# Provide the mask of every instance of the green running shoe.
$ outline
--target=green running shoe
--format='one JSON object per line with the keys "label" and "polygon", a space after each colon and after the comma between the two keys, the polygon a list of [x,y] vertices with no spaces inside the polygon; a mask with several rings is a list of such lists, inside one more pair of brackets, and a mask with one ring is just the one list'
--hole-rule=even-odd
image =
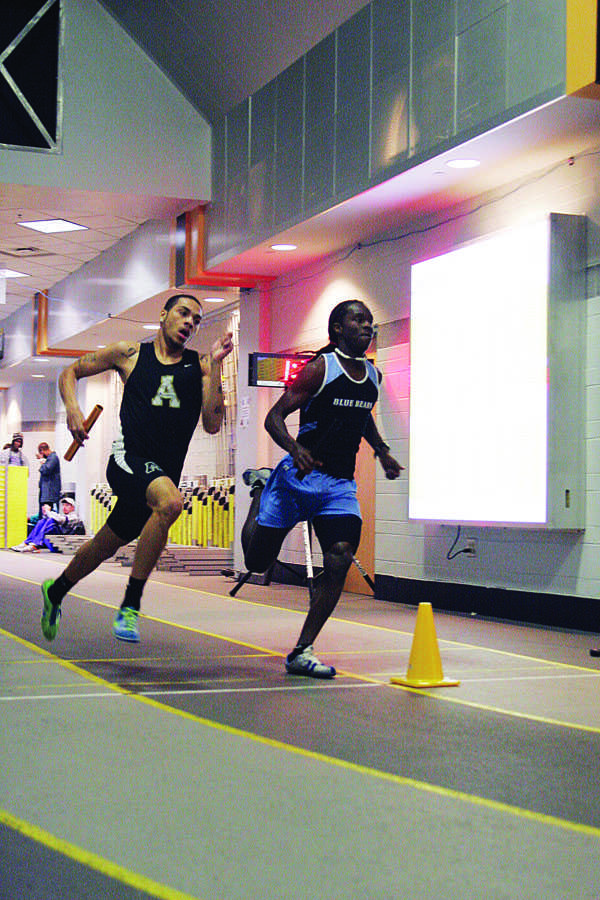
{"label": "green running shoe", "polygon": [[43,582],[41,587],[43,598],[43,610],[41,622],[42,632],[46,640],[50,641],[54,640],[58,631],[58,627],[61,616],[61,604],[53,605],[48,596],[48,589],[53,583],[54,579],[48,579]]}
{"label": "green running shoe", "polygon": [[138,616],[138,611],[129,607],[123,607],[118,611],[113,624],[113,633],[115,637],[122,641],[135,642],[140,642],[140,636],[137,622]]}

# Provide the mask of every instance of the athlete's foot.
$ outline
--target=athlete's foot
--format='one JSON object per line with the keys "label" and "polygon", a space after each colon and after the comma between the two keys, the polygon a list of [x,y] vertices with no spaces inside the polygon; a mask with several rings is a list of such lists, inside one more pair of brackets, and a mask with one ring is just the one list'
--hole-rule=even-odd
{"label": "athlete's foot", "polygon": [[324,664],[314,655],[312,646],[310,645],[299,651],[297,649],[287,656],[285,666],[286,670],[289,674],[300,675],[316,678],[324,678],[326,679],[335,677],[336,671],[334,667]]}
{"label": "athlete's foot", "polygon": [[243,472],[242,476],[244,483],[250,487],[251,495],[255,488],[264,488],[273,470],[269,468],[265,468],[253,469],[249,468]]}
{"label": "athlete's foot", "polygon": [[43,609],[41,623],[42,632],[47,641],[51,641],[55,639],[58,629],[59,623],[61,616],[61,604],[52,604],[48,596],[48,589],[53,583],[53,579],[48,579],[42,583],[41,587],[43,598]]}
{"label": "athlete's foot", "polygon": [[138,611],[129,607],[123,607],[118,611],[113,624],[113,635],[120,640],[130,642],[140,642],[140,636],[137,621],[139,615]]}

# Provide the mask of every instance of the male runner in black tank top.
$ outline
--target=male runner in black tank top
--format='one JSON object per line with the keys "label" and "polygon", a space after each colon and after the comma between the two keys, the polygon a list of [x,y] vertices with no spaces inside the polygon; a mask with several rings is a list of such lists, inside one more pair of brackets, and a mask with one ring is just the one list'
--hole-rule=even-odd
{"label": "male runner in black tank top", "polygon": [[[243,479],[251,487],[252,503],[241,535],[246,565],[250,572],[264,572],[275,561],[287,533],[300,521],[311,521],[323,552],[323,572],[316,581],[309,611],[295,647],[286,658],[286,671],[291,674],[330,679],[336,675],[334,667],[324,664],[314,655],[312,644],[336,606],[360,538],[361,520],[354,476],[356,456],[362,437],[372,446],[388,478],[396,479],[403,468],[390,454],[378,431],[371,412],[377,398],[380,374],[364,355],[373,338],[373,318],[367,307],[357,299],[339,303],[330,314],[328,327],[330,343],[312,358],[270,410],[265,421],[265,427],[275,442],[288,452],[271,475],[269,469],[247,470]],[[295,410],[300,410],[300,427],[296,440],[288,432],[285,420]]]}
{"label": "male runner in black tank top", "polygon": [[45,581],[42,586],[43,601],[42,630],[47,640],[55,639],[60,619],[62,599],[75,584],[109,558],[122,546],[139,537],[124,600],[114,622],[113,633],[121,640],[140,641],[137,621],[143,588],[165,545],[170,527],[181,513],[183,502],[177,486],[190,440],[200,416],[205,430],[213,435],[220,429],[224,411],[221,383],[221,362],[232,350],[232,334],[228,333],[214,343],[209,354],[200,356],[184,346],[197,330],[201,317],[200,303],[193,295],[174,294],[161,310],[158,334],[151,344],[119,342],[81,358],[62,371],[58,385],[67,411],[67,426],[76,440],[82,443],[89,437],[84,428],[84,415],[77,402],[78,379],[116,369],[125,384],[120,414],[121,428],[112,450],[107,469],[107,477],[118,499],[105,524],[91,540],[82,545],[58,579]]}

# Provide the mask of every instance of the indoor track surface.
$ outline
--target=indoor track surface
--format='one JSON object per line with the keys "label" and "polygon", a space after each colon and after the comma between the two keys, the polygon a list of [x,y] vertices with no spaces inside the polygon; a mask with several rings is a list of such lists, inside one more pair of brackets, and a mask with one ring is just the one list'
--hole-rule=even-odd
{"label": "indoor track surface", "polygon": [[317,641],[315,652],[339,670],[335,680],[321,681],[285,675],[282,662],[300,630],[308,598],[305,588],[246,584],[231,598],[232,579],[155,573],[145,589],[140,644],[116,642],[110,630],[129,572],[108,562],[65,598],[58,639],[48,644],[40,634],[41,580],[59,575],[69,558],[48,553],[29,555],[0,551],[0,715],[0,900],[145,900],[282,900],[301,896],[315,900],[600,900],[600,662],[587,654],[598,637],[435,613],[435,628],[445,676],[460,680],[460,686],[417,690],[389,684],[391,676],[406,675],[417,610],[346,593]]}

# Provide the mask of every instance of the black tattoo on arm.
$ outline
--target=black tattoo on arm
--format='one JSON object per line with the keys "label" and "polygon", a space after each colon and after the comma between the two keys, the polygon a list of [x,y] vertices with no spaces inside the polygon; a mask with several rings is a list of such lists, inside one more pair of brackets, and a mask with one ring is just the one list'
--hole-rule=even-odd
{"label": "black tattoo on arm", "polygon": [[97,359],[97,356],[95,352],[91,352],[81,357],[76,362],[74,366],[75,375],[80,376],[86,374],[82,371],[82,367],[86,364],[94,365]]}

